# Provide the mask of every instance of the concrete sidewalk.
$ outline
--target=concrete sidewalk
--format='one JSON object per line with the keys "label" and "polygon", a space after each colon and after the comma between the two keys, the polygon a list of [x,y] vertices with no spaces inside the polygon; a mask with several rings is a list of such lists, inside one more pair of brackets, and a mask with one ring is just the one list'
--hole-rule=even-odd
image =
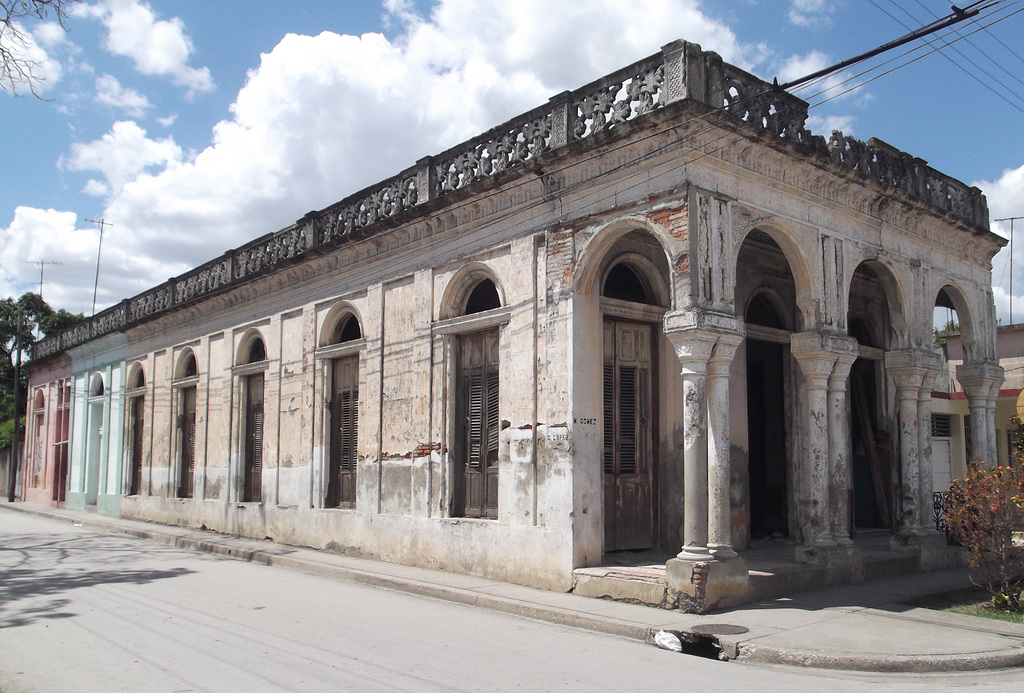
{"label": "concrete sidewalk", "polygon": [[0,503],[0,508],[32,514],[97,529],[161,542],[169,545],[248,560],[396,590],[653,643],[656,632],[663,630],[698,633],[716,641],[726,658],[814,667],[884,672],[941,672],[1024,666],[1024,625],[907,607],[899,603],[913,597],[969,586],[966,568],[923,573],[806,593],[792,597],[750,604],[731,611],[695,615],[530,588],[482,578],[406,566],[201,531],[69,511],[41,505]]}

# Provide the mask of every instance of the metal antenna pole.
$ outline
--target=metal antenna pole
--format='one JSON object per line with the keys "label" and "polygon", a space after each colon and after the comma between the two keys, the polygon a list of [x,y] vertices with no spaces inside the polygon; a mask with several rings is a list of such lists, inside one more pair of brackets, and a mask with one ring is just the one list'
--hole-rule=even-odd
{"label": "metal antenna pole", "polygon": [[23,321],[22,311],[18,309],[15,337],[15,344],[16,356],[14,376],[13,393],[14,430],[11,445],[11,454],[9,462],[8,489],[8,502],[13,503],[16,497],[16,488],[18,472],[21,460],[19,454],[19,439],[20,435],[19,426],[19,399],[22,341],[21,336]]}
{"label": "metal antenna pole", "polygon": [[94,293],[92,307],[92,314],[95,315],[95,310],[97,295],[101,253],[103,237],[106,225],[113,226],[113,222],[106,222],[102,217],[100,220],[86,219],[84,220],[91,223],[97,224],[100,230],[97,257],[97,261],[94,288]]}
{"label": "metal antenna pole", "polygon": [[44,269],[45,265],[63,265],[63,263],[59,261],[53,261],[45,260],[33,261],[23,260],[27,264],[31,264],[38,265],[40,269],[39,292],[40,299],[43,295],[43,285]]}
{"label": "metal antenna pole", "polygon": [[1013,293],[1012,289],[1013,283],[1012,265],[1013,253],[1013,239],[1014,221],[1024,219],[1024,216],[1017,216],[1008,218],[994,219],[991,221],[1000,222],[1009,221],[1011,226],[1009,243],[1010,247],[1009,272],[1009,324],[1013,325],[1012,311],[1013,299]]}

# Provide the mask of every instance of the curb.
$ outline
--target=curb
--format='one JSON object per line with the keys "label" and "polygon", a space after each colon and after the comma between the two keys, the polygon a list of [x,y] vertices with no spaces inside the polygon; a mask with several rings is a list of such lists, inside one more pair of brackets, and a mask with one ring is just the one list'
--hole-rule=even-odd
{"label": "curb", "polygon": [[[554,624],[651,644],[659,628],[638,623],[484,593],[469,589],[341,566],[250,547],[236,546],[187,534],[195,531],[157,525],[150,529],[119,525],[116,518],[94,519],[86,514],[67,515],[36,508],[4,503],[0,507],[27,514],[75,524],[110,533],[122,534],[183,549],[301,571],[312,574],[485,609]],[[717,641],[727,659],[745,662],[783,665],[795,667],[882,673],[936,673],[1024,667],[1024,645],[995,652],[922,655],[851,654],[839,651],[786,649],[751,641],[717,637]],[[218,539],[249,542],[254,540],[216,533]]]}
{"label": "curb", "polygon": [[[62,521],[70,520],[76,524],[103,531],[125,535],[183,549],[238,559],[270,566],[282,567],[322,576],[490,610],[555,624],[624,638],[646,643],[653,642],[652,628],[646,625],[536,604],[461,588],[323,563],[298,557],[281,555],[260,549],[229,546],[218,542],[156,529],[140,529],[116,524],[116,520],[93,520],[88,516],[69,516],[40,509],[5,504],[0,506],[31,515]],[[219,538],[255,541],[244,538],[217,534]]]}
{"label": "curb", "polygon": [[1024,645],[996,652],[970,654],[962,653],[953,653],[937,655],[855,655],[825,650],[820,651],[788,650],[751,643],[737,643],[739,657],[745,661],[801,667],[882,673],[946,673],[1024,667]]}

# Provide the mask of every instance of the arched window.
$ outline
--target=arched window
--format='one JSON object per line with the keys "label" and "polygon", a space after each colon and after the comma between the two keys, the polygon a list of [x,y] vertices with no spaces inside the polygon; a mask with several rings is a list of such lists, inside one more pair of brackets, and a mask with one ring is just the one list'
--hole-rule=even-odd
{"label": "arched window", "polygon": [[496,286],[492,280],[485,278],[477,283],[469,294],[465,305],[464,314],[469,315],[501,307],[501,301]]}
{"label": "arched window", "polygon": [[750,324],[779,329],[785,329],[784,323],[774,302],[764,293],[759,293],[752,298],[749,303],[746,312],[745,319],[748,324]]}
{"label": "arched window", "polygon": [[266,360],[266,349],[262,338],[256,337],[249,346],[248,355],[246,363],[257,363]]}
{"label": "arched window", "polygon": [[102,374],[98,373],[95,373],[92,378],[90,383],[89,396],[92,397],[102,396],[105,391],[105,386]]}
{"label": "arched window", "polygon": [[197,361],[195,356],[191,349],[187,349],[180,359],[177,378],[184,378],[193,377],[198,375]]}
{"label": "arched window", "polygon": [[646,304],[651,303],[648,293],[644,283],[634,270],[624,263],[619,263],[611,268],[606,277],[602,289],[602,295],[608,298]]}
{"label": "arched window", "polygon": [[356,340],[362,337],[359,323],[355,315],[350,314],[340,320],[334,329],[331,340],[331,344],[339,344]]}
{"label": "arched window", "polygon": [[134,390],[145,387],[146,383],[145,372],[141,365],[136,364],[129,381],[128,388]]}

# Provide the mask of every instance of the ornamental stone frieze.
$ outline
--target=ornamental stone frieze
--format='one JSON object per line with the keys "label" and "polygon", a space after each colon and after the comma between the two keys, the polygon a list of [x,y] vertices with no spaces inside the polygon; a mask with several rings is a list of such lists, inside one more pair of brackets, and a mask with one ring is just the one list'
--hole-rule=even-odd
{"label": "ornamental stone frieze", "polygon": [[[723,160],[740,155],[755,170],[766,158],[754,155],[753,137],[791,156],[802,156],[815,166],[827,163],[897,192],[983,236],[988,232],[987,206],[981,192],[931,168],[926,163],[876,139],[861,142],[836,131],[828,141],[807,131],[808,103],[724,61],[715,53],[702,51],[699,45],[676,40],[661,51],[571,92],[560,94],[548,102],[446,152],[421,160],[415,167],[305,217],[292,226],[226,254],[225,258],[173,278],[168,284],[128,299],[123,321],[110,317],[47,339],[34,353],[50,355],[87,339],[134,325],[179,305],[278,270],[311,253],[327,251],[390,229],[398,218],[413,222],[429,218],[479,187],[516,176],[542,174],[547,162],[592,148],[604,148],[611,138],[626,137],[642,124],[670,124],[681,133],[686,132],[694,111],[744,135],[744,141],[729,149],[710,143],[707,154]],[[571,183],[564,170],[560,181],[544,179],[548,193]],[[701,148],[699,131],[688,132],[691,147]],[[534,193],[507,191],[521,204]],[[611,162],[618,167],[636,160]]]}

